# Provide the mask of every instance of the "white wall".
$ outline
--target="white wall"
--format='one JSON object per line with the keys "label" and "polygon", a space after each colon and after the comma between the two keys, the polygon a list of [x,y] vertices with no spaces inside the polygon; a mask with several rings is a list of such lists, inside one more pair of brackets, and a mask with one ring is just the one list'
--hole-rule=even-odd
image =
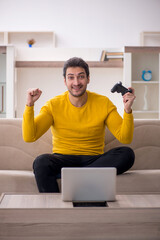
{"label": "white wall", "polygon": [[0,16],[0,31],[31,31],[53,30],[56,34],[57,40],[56,47],[89,47],[91,48],[98,47],[106,48],[107,47],[119,48],[125,45],[131,45],[135,46],[140,44],[140,32],[145,31],[160,31],[160,0],[80,0],[82,1],[74,0],[0,0],[0,7],[1,11]]}

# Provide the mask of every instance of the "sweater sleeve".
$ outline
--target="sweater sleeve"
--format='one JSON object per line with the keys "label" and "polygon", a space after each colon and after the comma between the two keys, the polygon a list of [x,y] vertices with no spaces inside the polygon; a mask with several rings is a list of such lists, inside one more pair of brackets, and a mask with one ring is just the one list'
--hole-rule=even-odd
{"label": "sweater sleeve", "polygon": [[29,142],[33,142],[35,141],[43,135],[49,128],[53,123],[53,117],[49,113],[45,107],[43,107],[39,114],[35,117],[34,116],[34,106],[28,107],[30,106],[25,106],[25,109],[23,114],[22,129],[22,133],[24,141]]}
{"label": "sweater sleeve", "polygon": [[108,128],[111,132],[117,139],[120,142],[124,144],[130,144],[132,141],[133,137],[134,127],[133,114],[131,113],[129,114],[124,111],[123,118],[121,117],[117,111],[116,107],[110,102],[109,105],[107,118],[105,122]]}

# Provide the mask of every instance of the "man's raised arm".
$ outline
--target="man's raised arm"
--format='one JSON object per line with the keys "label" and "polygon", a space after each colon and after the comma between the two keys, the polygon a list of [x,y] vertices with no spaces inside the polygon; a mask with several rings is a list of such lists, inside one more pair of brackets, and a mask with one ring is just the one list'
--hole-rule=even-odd
{"label": "man's raised arm", "polygon": [[29,142],[33,142],[35,141],[45,133],[49,128],[53,122],[53,118],[48,114],[44,113],[46,112],[40,112],[35,118],[34,115],[34,103],[38,100],[42,93],[42,92],[39,88],[35,88],[33,89],[29,89],[27,92],[27,99],[25,108],[23,116],[22,127],[22,132],[24,141]]}

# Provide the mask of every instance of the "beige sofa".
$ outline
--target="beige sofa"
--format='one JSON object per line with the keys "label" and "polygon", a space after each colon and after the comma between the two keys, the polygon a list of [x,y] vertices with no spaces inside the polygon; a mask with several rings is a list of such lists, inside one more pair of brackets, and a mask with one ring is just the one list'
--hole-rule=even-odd
{"label": "beige sofa", "polygon": [[[21,119],[0,119],[0,194],[3,192],[38,192],[33,172],[32,171],[32,164],[36,156],[45,153],[52,153],[52,148],[51,134],[50,130],[34,143],[27,143],[22,140]],[[121,175],[117,176],[117,193],[127,194],[136,193],[156,193],[160,192],[160,120],[135,120],[135,128],[133,142],[129,145],[135,152],[135,164],[129,171]],[[123,145],[118,142],[108,130],[106,130],[105,151],[111,148]]]}

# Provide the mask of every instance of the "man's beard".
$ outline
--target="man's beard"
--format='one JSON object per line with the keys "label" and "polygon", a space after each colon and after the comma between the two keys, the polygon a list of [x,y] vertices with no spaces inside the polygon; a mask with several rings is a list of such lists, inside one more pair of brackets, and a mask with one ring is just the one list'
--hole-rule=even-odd
{"label": "man's beard", "polygon": [[84,95],[86,91],[86,89],[85,89],[81,92],[79,94],[75,94],[70,90],[68,88],[69,93],[74,97],[80,97]]}

